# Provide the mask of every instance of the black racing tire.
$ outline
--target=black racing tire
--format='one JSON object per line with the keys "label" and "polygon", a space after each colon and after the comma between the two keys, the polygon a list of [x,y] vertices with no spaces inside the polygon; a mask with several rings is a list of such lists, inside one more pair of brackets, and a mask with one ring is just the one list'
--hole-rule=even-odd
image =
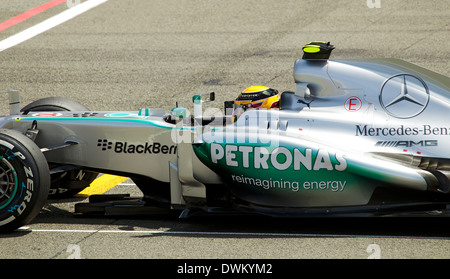
{"label": "black racing tire", "polygon": [[45,157],[36,144],[23,134],[13,130],[0,129],[0,232],[2,233],[14,230],[30,222],[40,211],[46,202],[50,186],[50,177],[48,165]]}
{"label": "black racing tire", "polygon": [[[59,173],[51,177],[51,183],[49,195],[49,199],[63,199],[72,197],[90,185],[98,175],[98,173],[89,171],[79,170],[73,170],[63,173]],[[48,97],[33,102],[22,108],[21,112],[26,115],[30,112],[45,111],[90,111],[87,107],[73,100],[62,97]],[[81,171],[83,175],[79,175]]]}
{"label": "black racing tire", "polygon": [[61,97],[49,97],[47,98],[40,99],[31,103],[27,105],[21,109],[22,114],[27,114],[32,111],[90,111],[87,107],[73,100],[67,98]]}

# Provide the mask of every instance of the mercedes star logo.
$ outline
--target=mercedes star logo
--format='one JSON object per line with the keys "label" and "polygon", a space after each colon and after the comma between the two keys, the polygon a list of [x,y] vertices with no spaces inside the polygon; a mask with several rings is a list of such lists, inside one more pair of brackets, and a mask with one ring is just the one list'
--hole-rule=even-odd
{"label": "mercedes star logo", "polygon": [[380,103],[383,108],[388,114],[397,118],[409,118],[417,116],[424,111],[428,104],[430,96],[428,88],[425,82],[421,79],[415,76],[408,74],[400,74],[392,77],[385,81],[381,89],[379,97]]}

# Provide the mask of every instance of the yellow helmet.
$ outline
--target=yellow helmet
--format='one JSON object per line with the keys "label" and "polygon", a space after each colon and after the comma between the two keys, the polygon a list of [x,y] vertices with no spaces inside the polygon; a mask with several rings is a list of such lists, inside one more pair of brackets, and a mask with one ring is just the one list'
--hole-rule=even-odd
{"label": "yellow helmet", "polygon": [[235,105],[240,106],[244,108],[244,110],[248,108],[263,108],[265,109],[278,108],[279,104],[280,96],[278,90],[274,89],[264,86],[251,86],[242,91],[234,101]]}
{"label": "yellow helmet", "polygon": [[235,122],[239,116],[249,108],[258,109],[267,109],[278,108],[279,104],[280,96],[278,90],[273,89],[265,86],[251,86],[242,91],[234,101],[233,107],[232,122]]}

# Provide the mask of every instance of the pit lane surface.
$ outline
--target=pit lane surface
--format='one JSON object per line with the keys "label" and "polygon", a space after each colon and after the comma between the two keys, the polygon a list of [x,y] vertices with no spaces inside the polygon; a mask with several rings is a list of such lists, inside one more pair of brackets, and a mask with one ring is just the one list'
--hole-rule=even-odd
{"label": "pit lane surface", "polygon": [[[143,107],[161,107],[169,109],[177,102],[189,108],[192,95],[214,91],[218,100],[210,106],[221,108],[223,101],[232,99],[247,86],[261,84],[283,91],[294,89],[292,67],[295,60],[301,56],[301,46],[313,40],[329,40],[338,47],[331,55],[335,58],[364,57],[396,57],[449,76],[448,62],[450,45],[448,31],[450,27],[448,1],[396,1],[380,0],[381,8],[370,7],[369,1],[180,1],[158,1],[109,0],[104,3],[19,44],[0,52],[0,90],[21,89],[23,104],[48,96],[65,96],[85,104],[93,110],[137,110]],[[74,204],[85,199],[50,201],[39,216],[28,226],[12,234],[0,236],[0,258],[286,258],[450,258],[450,238],[447,219],[281,219],[247,216],[205,217],[183,220],[170,216],[157,215],[144,218],[96,218],[76,217],[72,215]],[[33,16],[0,32],[0,42],[65,11],[69,8],[63,3]],[[0,23],[13,17],[50,1],[46,0],[17,0],[0,2]],[[110,192],[128,192],[139,195],[130,180],[115,187]],[[1,108],[7,113],[6,99]]]}

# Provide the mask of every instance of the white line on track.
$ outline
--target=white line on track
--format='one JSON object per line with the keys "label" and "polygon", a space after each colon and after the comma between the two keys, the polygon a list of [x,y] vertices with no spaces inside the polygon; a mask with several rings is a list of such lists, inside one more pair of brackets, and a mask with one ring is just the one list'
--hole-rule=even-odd
{"label": "white line on track", "polygon": [[175,235],[188,235],[209,236],[213,235],[222,236],[246,236],[265,237],[269,236],[276,237],[288,237],[311,236],[317,236],[319,235],[307,234],[283,233],[260,233],[238,232],[222,232],[188,231],[170,231],[148,230],[87,230],[83,230],[45,229],[37,229],[19,228],[18,231],[25,232],[49,232],[72,233],[112,233],[135,234],[152,234]]}
{"label": "white line on track", "polygon": [[212,232],[200,231],[172,231],[150,230],[99,230],[77,229],[65,230],[67,229],[31,229],[28,227],[21,227],[15,231],[22,232],[40,232],[63,233],[109,233],[132,234],[172,235],[194,235],[199,237],[206,236],[217,236],[240,237],[274,237],[297,238],[295,237],[304,238],[353,238],[357,237],[362,238],[390,238],[413,239],[449,239],[448,237],[432,236],[421,236],[389,235],[368,235],[360,234],[362,235],[350,234],[318,234],[296,233],[276,233],[254,232],[218,232],[210,231]]}
{"label": "white line on track", "polygon": [[261,237],[265,236],[282,237],[288,237],[311,236],[319,236],[315,234],[306,234],[284,233],[265,233],[235,232],[208,232],[202,231],[172,231],[150,230],[102,230],[68,229],[70,230],[62,229],[31,229],[28,227],[21,227],[16,231],[27,232],[43,232],[76,233],[112,233],[135,234],[153,234],[176,235],[205,235],[207,236],[212,235],[245,236],[256,236]]}
{"label": "white line on track", "polygon": [[51,29],[79,15],[97,6],[108,1],[109,0],[89,0],[66,10],[52,17],[25,30],[0,41],[0,52],[17,45],[42,33]]}

